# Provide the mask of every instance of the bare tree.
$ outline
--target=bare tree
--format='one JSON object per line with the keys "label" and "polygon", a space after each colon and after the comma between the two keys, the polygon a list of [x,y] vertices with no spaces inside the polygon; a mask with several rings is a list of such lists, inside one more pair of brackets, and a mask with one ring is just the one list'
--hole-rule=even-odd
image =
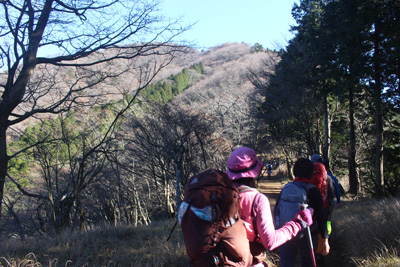
{"label": "bare tree", "polygon": [[[7,153],[7,139],[10,128],[38,115],[59,113],[88,104],[92,105],[103,100],[106,93],[100,85],[114,77],[124,74],[133,69],[137,81],[135,88],[130,88],[134,96],[151,81],[155,74],[171,61],[176,51],[181,51],[181,47],[172,44],[173,40],[183,31],[191,27],[181,28],[176,21],[169,21],[157,15],[159,1],[106,0],[102,1],[84,0],[79,1],[57,0],[19,1],[0,1],[2,17],[0,24],[0,66],[3,71],[0,75],[0,201],[3,199],[9,159],[21,152],[17,150],[12,156]],[[139,59],[144,57],[152,59],[145,70]],[[102,141],[113,131],[112,125]],[[116,118],[121,116],[125,109],[121,109]],[[97,146],[93,147],[89,153],[100,146],[101,140]],[[54,56],[44,56],[52,53],[55,48]],[[129,101],[127,107],[133,102]]]}
{"label": "bare tree", "polygon": [[183,109],[178,106],[165,106],[154,108],[151,113],[142,118],[134,118],[128,122],[125,129],[127,134],[132,134],[127,147],[131,152],[130,158],[135,161],[135,165],[132,169],[136,175],[140,175],[142,179],[150,180],[154,186],[153,192],[157,194],[164,211],[169,215],[174,214],[176,205],[179,205],[183,194],[182,189],[185,185],[189,177],[207,168],[210,168],[210,163],[211,153],[209,149],[209,145],[214,139],[213,135],[215,128],[213,120],[201,113]]}

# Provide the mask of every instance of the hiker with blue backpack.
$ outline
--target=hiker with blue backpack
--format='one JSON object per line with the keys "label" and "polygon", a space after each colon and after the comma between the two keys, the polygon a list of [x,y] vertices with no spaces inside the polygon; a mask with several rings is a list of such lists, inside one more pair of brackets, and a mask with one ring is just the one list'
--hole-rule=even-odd
{"label": "hiker with blue backpack", "polygon": [[272,250],[295,237],[301,230],[312,224],[312,211],[308,209],[296,212],[289,220],[278,229],[275,228],[268,198],[263,194],[256,190],[256,179],[260,174],[264,164],[258,159],[254,150],[247,147],[239,147],[233,151],[227,161],[227,168],[226,173],[237,188],[239,192],[239,196],[240,216],[244,224],[247,234],[247,238],[250,243],[250,251],[253,257],[252,266],[267,266],[264,262],[266,258],[265,250]]}
{"label": "hiker with blue backpack", "polygon": [[301,267],[316,266],[314,248],[318,248],[318,235],[320,234],[322,238],[322,255],[328,255],[330,248],[328,238],[327,219],[324,210],[323,199],[321,193],[315,185],[311,184],[311,179],[313,175],[314,165],[311,160],[303,158],[299,158],[295,163],[293,170],[295,177],[294,181],[288,183],[283,187],[276,203],[274,212],[276,227],[280,227],[294,214],[300,210],[302,206],[306,205],[314,210],[313,215],[313,224],[311,224],[309,234],[301,232],[297,237],[285,243],[279,247],[281,267],[292,267],[296,266],[296,259],[298,251],[300,253]]}

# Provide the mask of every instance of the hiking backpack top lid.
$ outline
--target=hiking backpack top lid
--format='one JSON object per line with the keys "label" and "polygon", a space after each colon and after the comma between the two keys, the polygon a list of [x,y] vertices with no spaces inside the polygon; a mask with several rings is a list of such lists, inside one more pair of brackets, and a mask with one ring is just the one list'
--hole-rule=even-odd
{"label": "hiking backpack top lid", "polygon": [[[208,221],[222,221],[226,225],[233,223],[239,218],[239,199],[238,190],[234,185],[225,172],[213,169],[209,169],[190,178],[184,190],[184,198],[179,212],[185,212],[181,209],[185,209],[191,206],[192,211],[201,218]],[[178,215],[178,219],[184,215]]]}
{"label": "hiking backpack top lid", "polygon": [[295,216],[300,210],[302,204],[308,204],[308,199],[307,195],[310,188],[315,187],[313,184],[305,183],[297,181],[293,181],[288,183],[282,188],[279,199],[276,205],[274,213],[275,221],[276,228],[280,228],[289,221],[293,220]]}

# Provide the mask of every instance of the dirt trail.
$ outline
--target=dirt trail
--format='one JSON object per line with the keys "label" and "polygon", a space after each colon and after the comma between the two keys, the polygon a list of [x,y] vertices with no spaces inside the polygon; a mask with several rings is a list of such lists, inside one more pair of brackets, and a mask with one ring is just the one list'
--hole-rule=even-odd
{"label": "dirt trail", "polygon": [[288,179],[283,177],[277,177],[273,173],[269,179],[267,178],[269,177],[265,176],[259,181],[257,188],[260,192],[264,193],[268,198],[270,202],[271,206],[275,205],[276,201],[283,186],[285,181]]}

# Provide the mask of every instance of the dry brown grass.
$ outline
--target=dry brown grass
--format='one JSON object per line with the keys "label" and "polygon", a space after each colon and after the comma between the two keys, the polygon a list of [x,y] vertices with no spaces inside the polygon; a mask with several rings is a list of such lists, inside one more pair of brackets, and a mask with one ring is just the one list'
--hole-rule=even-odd
{"label": "dry brown grass", "polygon": [[346,202],[335,210],[333,220],[333,230],[330,241],[331,245],[331,253],[328,255],[327,260],[333,262],[332,266],[363,266],[399,266],[400,259],[396,252],[400,249],[400,199],[383,199],[383,200],[369,199],[365,200],[351,201]]}
{"label": "dry brown grass", "polygon": [[26,241],[14,240],[10,240],[3,242],[0,248],[0,266],[13,267],[26,267],[47,266],[51,267],[62,266],[177,266],[187,266],[187,258],[179,227],[177,227],[171,238],[167,243],[166,239],[175,221],[169,220],[164,222],[154,223],[150,226],[142,226],[135,228],[131,226],[105,227],[93,230],[86,233],[65,233],[53,238],[43,237],[32,239]]}
{"label": "dry brown grass", "polygon": [[[149,226],[142,226],[135,228],[131,226],[104,227],[84,233],[65,233],[54,238],[46,237],[38,237],[23,241],[13,239],[1,241],[0,252],[0,267],[28,267],[99,266],[187,266],[188,262],[181,232],[178,225],[168,243],[166,239],[175,221],[170,219],[163,222],[156,222]],[[400,259],[398,253],[400,246],[400,199],[374,200],[370,199],[357,201],[347,201],[335,210],[332,235],[330,240],[331,252],[325,259],[325,267],[334,266],[360,266],[383,267],[400,266]],[[275,253],[271,253],[269,261],[270,265],[279,261]]]}

